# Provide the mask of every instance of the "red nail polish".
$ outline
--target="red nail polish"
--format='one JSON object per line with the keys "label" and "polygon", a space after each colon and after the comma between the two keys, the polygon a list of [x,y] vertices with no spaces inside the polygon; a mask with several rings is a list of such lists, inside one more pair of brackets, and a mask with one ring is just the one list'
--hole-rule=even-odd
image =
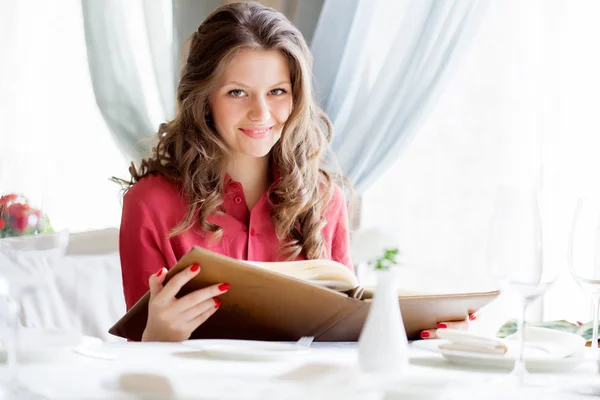
{"label": "red nail polish", "polygon": [[423,331],[422,333],[421,331],[420,337],[422,338],[426,338],[430,337],[430,333],[428,332]]}
{"label": "red nail polish", "polygon": [[163,268],[161,268],[156,274],[157,277],[160,277],[161,276],[163,272]]}
{"label": "red nail polish", "polygon": [[194,264],[191,268],[191,272],[197,272],[199,269],[200,268],[198,264]]}
{"label": "red nail polish", "polygon": [[474,314],[470,314],[472,315],[469,315],[469,319],[472,321],[476,320],[477,318],[478,317]]}
{"label": "red nail polish", "polygon": [[213,298],[214,302],[215,302],[215,306],[213,307],[218,308],[220,307],[222,303],[219,299],[215,298]]}
{"label": "red nail polish", "polygon": [[230,288],[230,284],[226,283],[224,283],[220,285],[219,284],[218,289],[221,291],[225,291],[229,289]]}
{"label": "red nail polish", "polygon": [[437,328],[440,329],[446,329],[447,327],[447,325],[443,323],[439,323],[441,324],[438,324]]}

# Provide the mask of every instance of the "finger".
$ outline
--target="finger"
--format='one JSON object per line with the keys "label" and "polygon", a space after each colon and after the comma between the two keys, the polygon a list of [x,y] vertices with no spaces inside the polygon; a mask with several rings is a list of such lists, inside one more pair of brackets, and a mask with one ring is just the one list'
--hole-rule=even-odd
{"label": "finger", "polygon": [[224,293],[229,290],[230,285],[226,283],[220,283],[218,284],[212,285],[202,289],[199,289],[182,297],[176,301],[173,305],[173,311],[181,313],[211,298],[215,297]]}
{"label": "finger", "polygon": [[425,330],[421,331],[420,336],[423,339],[434,339],[438,338],[436,334],[436,329],[427,329],[429,330]]}
{"label": "finger", "polygon": [[463,321],[455,321],[445,322],[439,323],[437,328],[440,329],[448,329],[467,330],[469,327],[469,320],[467,319]]}
{"label": "finger", "polygon": [[210,298],[190,308],[183,312],[180,316],[180,320],[184,323],[190,322],[200,315],[214,308],[219,308],[222,302],[217,298]]}
{"label": "finger", "polygon": [[198,264],[195,264],[190,267],[185,269],[174,276],[163,288],[160,293],[160,297],[164,299],[172,300],[186,283],[190,281],[194,277],[198,274],[200,268]]}
{"label": "finger", "polygon": [[166,275],[167,270],[163,267],[154,274],[151,275],[149,279],[150,299],[155,298],[157,294],[161,291],[163,287],[163,283]]}
{"label": "finger", "polygon": [[451,321],[439,323],[437,329],[433,329],[423,330],[420,334],[421,339],[435,339],[439,338],[437,334],[437,330],[442,329],[448,329],[467,330],[469,327],[469,320],[465,319],[464,321]]}
{"label": "finger", "polygon": [[212,306],[209,310],[199,315],[186,324],[187,329],[192,332],[202,324],[219,309]]}

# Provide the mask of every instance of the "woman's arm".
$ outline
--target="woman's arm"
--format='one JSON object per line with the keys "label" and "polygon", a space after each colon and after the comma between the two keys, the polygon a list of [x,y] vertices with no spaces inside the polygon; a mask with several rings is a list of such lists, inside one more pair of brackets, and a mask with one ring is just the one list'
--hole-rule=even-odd
{"label": "woman's arm", "polygon": [[[126,194],[124,199],[120,235],[120,251],[124,293],[128,310],[150,289],[150,297],[148,308],[148,320],[142,336],[142,341],[178,341],[187,340],[195,329],[209,318],[220,306],[220,300],[215,297],[229,290],[229,284],[219,283],[190,293],[180,298],[176,297],[182,286],[200,272],[200,266],[195,265],[178,274],[165,285],[164,280],[166,275],[169,257],[165,253],[173,250],[160,248],[161,238],[168,234],[157,229],[158,222],[144,202],[143,192],[132,190]],[[158,216],[162,209],[157,211]]]}
{"label": "woman's arm", "polygon": [[123,287],[127,308],[130,309],[149,289],[148,281],[150,276],[163,268],[168,266],[164,256],[160,249],[159,244],[158,232],[154,223],[143,200],[136,195],[135,191],[129,191],[124,197],[119,244],[123,283]]}

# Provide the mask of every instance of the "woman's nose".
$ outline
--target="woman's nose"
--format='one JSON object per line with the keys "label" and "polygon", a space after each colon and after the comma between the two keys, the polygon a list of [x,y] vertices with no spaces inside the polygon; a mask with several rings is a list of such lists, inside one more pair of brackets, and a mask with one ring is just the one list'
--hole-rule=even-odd
{"label": "woman's nose", "polygon": [[268,121],[271,117],[269,107],[265,99],[261,98],[256,98],[252,103],[248,115],[249,119],[256,122],[264,122]]}

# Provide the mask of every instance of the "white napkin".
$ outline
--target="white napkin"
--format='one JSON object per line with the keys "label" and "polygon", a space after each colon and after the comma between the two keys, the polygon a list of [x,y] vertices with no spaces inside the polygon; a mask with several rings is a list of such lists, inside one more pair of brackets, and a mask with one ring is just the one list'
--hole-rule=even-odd
{"label": "white napkin", "polygon": [[503,340],[477,335],[471,332],[452,329],[438,329],[436,333],[438,337],[451,341],[449,343],[440,345],[439,348],[445,350],[465,351],[470,352],[493,354],[505,354],[508,348]]}
{"label": "white napkin", "polygon": [[[585,345],[585,339],[578,335],[571,333],[544,328],[527,326],[525,332],[525,355],[529,357],[549,358],[558,359],[567,357],[582,350]],[[438,329],[437,336],[450,342],[439,345],[440,350],[447,350],[502,355],[515,352],[518,346],[518,338],[517,334],[512,335],[504,339],[494,338],[477,335],[471,332],[452,329]]]}

